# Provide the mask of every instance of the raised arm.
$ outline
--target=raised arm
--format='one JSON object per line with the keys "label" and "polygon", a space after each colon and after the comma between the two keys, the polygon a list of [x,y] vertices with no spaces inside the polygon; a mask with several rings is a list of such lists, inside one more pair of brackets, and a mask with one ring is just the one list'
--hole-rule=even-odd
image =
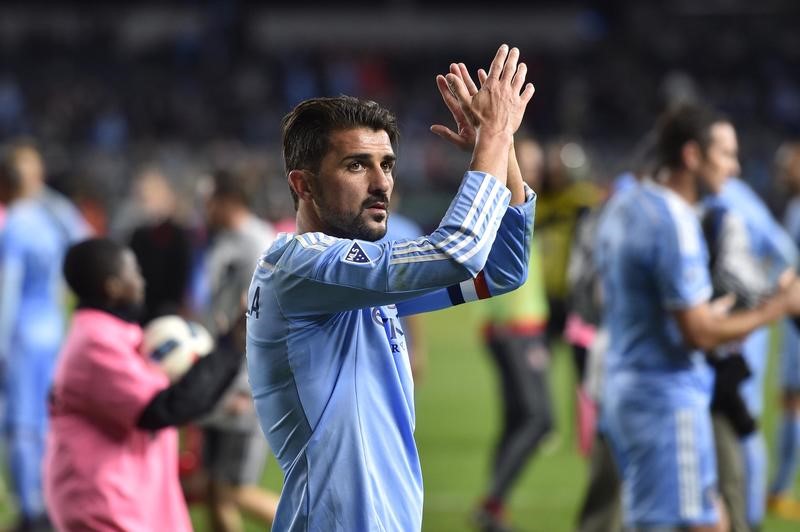
{"label": "raised arm", "polygon": [[359,240],[337,239],[317,232],[298,235],[275,263],[263,262],[260,270],[287,277],[278,284],[280,305],[293,312],[332,312],[400,302],[475,277],[483,269],[506,211],[511,194],[506,187],[509,154],[513,134],[533,93],[532,84],[524,88],[524,70],[517,66],[519,51],[503,45],[498,51],[480,89],[473,95],[458,75],[448,74],[446,81],[464,116],[476,133],[472,162],[459,191],[438,228],[431,234],[420,239],[376,244]]}
{"label": "raised arm", "polygon": [[523,180],[521,170],[516,155],[513,141],[509,150],[508,161],[508,170],[507,187],[511,193],[510,205],[514,206],[523,204],[527,199],[526,188]]}

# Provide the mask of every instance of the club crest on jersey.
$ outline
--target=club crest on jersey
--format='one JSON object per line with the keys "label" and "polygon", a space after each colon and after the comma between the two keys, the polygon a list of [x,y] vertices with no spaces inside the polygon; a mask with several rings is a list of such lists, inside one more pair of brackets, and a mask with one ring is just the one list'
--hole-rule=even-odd
{"label": "club crest on jersey", "polygon": [[369,257],[357,242],[354,242],[352,246],[344,258],[344,262],[356,264],[367,264],[371,262]]}

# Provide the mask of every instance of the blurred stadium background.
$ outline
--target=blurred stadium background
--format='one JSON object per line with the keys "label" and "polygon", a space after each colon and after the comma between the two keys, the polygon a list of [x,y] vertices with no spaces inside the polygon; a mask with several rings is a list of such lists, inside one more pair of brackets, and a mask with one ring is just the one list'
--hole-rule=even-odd
{"label": "blurred stadium background", "polygon": [[110,212],[124,200],[132,174],[141,163],[159,161],[176,181],[187,182],[216,163],[235,161],[261,179],[258,196],[263,213],[275,219],[289,210],[278,152],[279,118],[296,102],[315,95],[344,93],[373,98],[397,112],[403,136],[399,180],[408,190],[406,208],[424,223],[435,223],[463,169],[463,158],[428,133],[430,123],[448,118],[434,87],[433,76],[444,71],[452,60],[462,60],[473,68],[485,65],[499,41],[518,44],[538,90],[524,126],[544,139],[580,139],[587,153],[577,174],[604,182],[624,168],[632,146],[649,127],[666,101],[701,97],[730,114],[740,131],[745,177],[767,191],[771,159],[779,141],[800,129],[798,9],[792,0],[726,0],[654,2],[605,1],[600,8],[576,1],[508,2],[393,0],[322,2],[170,1],[162,2],[3,2],[0,6],[0,138],[30,133],[43,144],[53,185]]}
{"label": "blurred stadium background", "polygon": [[[513,2],[403,0],[276,2],[170,0],[158,2],[11,2],[0,3],[0,142],[22,135],[38,140],[45,156],[50,184],[73,198],[101,231],[112,232],[129,200],[131,180],[143,166],[156,163],[183,192],[182,214],[190,221],[197,217],[197,179],[219,166],[231,166],[249,177],[260,214],[274,221],[293,215],[279,155],[279,121],[292,105],[307,97],[343,93],[375,99],[398,113],[402,135],[397,184],[404,190],[402,210],[428,228],[437,222],[462,175],[466,158],[428,133],[429,125],[449,120],[434,86],[434,76],[445,71],[451,61],[462,60],[473,69],[487,64],[497,44],[507,42],[520,47],[537,91],[523,127],[545,141],[568,140],[582,147],[576,156],[561,155],[573,178],[605,184],[626,168],[631,151],[667,102],[701,98],[730,115],[739,130],[743,176],[779,210],[783,197],[772,181],[772,161],[779,142],[800,134],[800,4],[792,0],[674,0],[667,2],[610,0],[594,3],[570,0]],[[478,337],[478,325],[470,309],[458,309],[430,318],[428,326],[430,367],[418,390],[417,438],[423,462],[426,491],[425,530],[462,530],[487,476],[489,444],[497,426],[497,389]],[[559,351],[554,356],[554,394],[558,407],[558,425],[545,450],[530,466],[513,499],[512,522],[524,531],[570,531],[585,479],[585,465],[576,450],[572,418],[573,371],[570,360]],[[777,392],[774,370],[767,387],[766,433],[771,443]],[[277,489],[281,479],[273,461],[264,482]],[[772,520],[764,530],[797,530],[789,524]],[[203,517],[197,514],[195,523],[203,531]],[[8,520],[13,509],[3,504]]]}

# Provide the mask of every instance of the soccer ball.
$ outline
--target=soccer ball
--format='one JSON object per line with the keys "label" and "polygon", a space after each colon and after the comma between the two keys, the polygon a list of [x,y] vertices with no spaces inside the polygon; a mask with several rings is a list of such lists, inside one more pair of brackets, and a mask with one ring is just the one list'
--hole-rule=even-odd
{"label": "soccer ball", "polygon": [[145,327],[141,351],[143,355],[154,361],[162,368],[169,378],[170,382],[174,382],[184,375],[197,360],[211,352],[214,347],[214,340],[206,329],[200,324],[186,320],[178,315],[171,315],[157,318],[153,320]]}

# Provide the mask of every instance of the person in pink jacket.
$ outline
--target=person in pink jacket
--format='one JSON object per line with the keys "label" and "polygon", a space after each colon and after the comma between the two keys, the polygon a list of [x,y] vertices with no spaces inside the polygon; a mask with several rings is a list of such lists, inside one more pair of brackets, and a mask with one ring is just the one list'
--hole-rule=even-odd
{"label": "person in pink jacket", "polygon": [[48,437],[44,468],[45,496],[51,520],[59,531],[190,531],[192,527],[178,477],[178,436],[174,427],[208,412],[236,374],[241,358],[236,349],[224,347],[235,341],[232,334],[220,341],[221,348],[198,362],[171,387],[165,373],[138,352],[143,333],[136,321],[143,300],[144,283],[132,251],[110,240],[93,238],[75,245],[67,252],[64,263],[64,277],[80,301],[61,353],[50,398],[51,431]]}

